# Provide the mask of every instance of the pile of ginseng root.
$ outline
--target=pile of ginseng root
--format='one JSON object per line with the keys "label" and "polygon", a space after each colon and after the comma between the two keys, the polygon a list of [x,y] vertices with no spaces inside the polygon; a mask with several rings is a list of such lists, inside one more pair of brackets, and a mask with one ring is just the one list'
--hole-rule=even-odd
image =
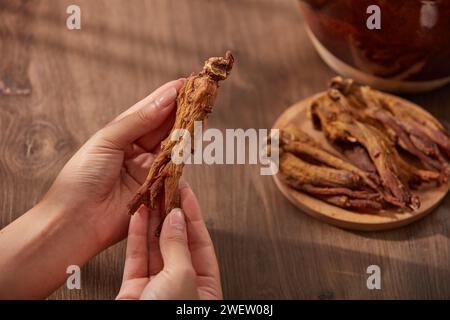
{"label": "pile of ginseng root", "polygon": [[332,205],[359,212],[374,213],[389,209],[406,212],[417,210],[420,206],[420,197],[411,192],[426,185],[433,187],[448,183],[450,168],[448,158],[450,154],[450,135],[438,121],[423,110],[402,105],[402,101],[365,86],[356,85],[352,80],[337,77],[332,80],[328,91],[316,99],[309,105],[308,114],[315,128],[323,133],[330,147],[326,148],[298,127],[292,124],[280,130],[280,175],[283,181],[292,188],[311,195]]}

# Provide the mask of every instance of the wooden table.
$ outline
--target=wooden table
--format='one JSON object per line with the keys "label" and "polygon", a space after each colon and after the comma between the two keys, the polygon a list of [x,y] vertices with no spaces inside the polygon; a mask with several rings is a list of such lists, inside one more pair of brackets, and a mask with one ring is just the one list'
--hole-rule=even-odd
{"label": "wooden table", "polygon": [[[232,76],[223,84],[219,100],[207,126],[219,128],[269,128],[280,113],[289,105],[323,89],[333,73],[318,57],[306,35],[297,0],[214,0],[133,0],[78,0],[82,13],[82,30],[69,32],[66,27],[66,8],[73,0],[2,0],[0,4],[0,79],[4,85],[0,89],[0,227],[5,226],[35,204],[44,194],[63,165],[86,139],[116,115],[163,83],[198,70],[206,57],[232,50],[238,60]],[[230,299],[257,298],[319,299],[378,298],[450,298],[450,197],[430,217],[397,231],[374,233],[350,232],[321,223],[299,211],[278,192],[270,176],[261,176],[256,165],[188,166],[186,176],[198,196],[219,257],[225,297]],[[52,295],[51,299],[109,299],[115,297],[121,282],[125,245],[124,241],[98,255],[82,269],[82,290],[69,290],[64,287]],[[450,91],[449,87],[430,93],[406,97],[424,106],[441,120],[450,120]],[[382,290],[368,290],[366,268],[373,264],[381,266]]]}

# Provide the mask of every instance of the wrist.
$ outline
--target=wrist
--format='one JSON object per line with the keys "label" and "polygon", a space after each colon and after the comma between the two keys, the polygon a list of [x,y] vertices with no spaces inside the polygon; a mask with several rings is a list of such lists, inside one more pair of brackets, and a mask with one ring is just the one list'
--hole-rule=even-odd
{"label": "wrist", "polygon": [[82,255],[87,257],[86,260],[95,255],[104,249],[104,244],[105,240],[101,238],[96,229],[96,224],[94,220],[94,215],[89,214],[89,210],[76,205],[70,201],[64,201],[60,199],[56,201],[51,197],[47,196],[42,200],[31,210],[37,217],[39,216],[47,221],[46,229],[51,230],[57,235],[63,237],[59,240],[62,242],[69,238],[74,240],[78,239],[77,246],[81,251]]}
{"label": "wrist", "polygon": [[78,220],[76,215],[67,211],[56,204],[46,200],[39,203],[25,214],[3,229],[0,235],[0,270],[0,297],[27,299],[44,298],[63,284],[67,276],[67,268],[71,265],[81,266],[90,258],[97,253],[94,235],[86,225]]}

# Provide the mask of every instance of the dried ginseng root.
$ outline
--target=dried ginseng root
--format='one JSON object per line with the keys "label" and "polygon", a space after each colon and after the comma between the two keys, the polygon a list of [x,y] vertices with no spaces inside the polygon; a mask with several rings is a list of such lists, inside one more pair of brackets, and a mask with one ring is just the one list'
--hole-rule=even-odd
{"label": "dried ginseng root", "polygon": [[[426,181],[439,180],[440,183],[447,183],[450,172],[450,165],[444,155],[450,156],[450,135],[440,123],[426,112],[417,108],[413,110],[399,106],[401,102],[393,100],[390,96],[386,95],[367,86],[359,86],[353,83],[352,79],[344,79],[337,77],[331,81],[331,87],[341,92],[349,100],[349,105],[359,117],[361,121],[373,123],[379,126],[381,130],[385,131],[391,140],[402,149],[418,159],[424,168],[416,167],[419,171],[418,178]],[[399,165],[404,167],[404,163]]]}
{"label": "dried ginseng root", "polygon": [[374,190],[377,190],[377,183],[372,180],[376,177],[371,177],[368,173],[341,158],[338,154],[326,150],[316,142],[307,134],[299,128],[298,128],[293,125],[289,125],[281,131],[281,136],[280,143],[283,150],[294,154],[299,157],[306,157],[333,168],[338,169],[345,170],[358,176],[366,185]]}
{"label": "dried ginseng root", "polygon": [[205,63],[203,69],[200,73],[191,75],[187,80],[185,84],[180,91],[177,100],[177,111],[174,125],[169,135],[161,144],[161,149],[153,163],[150,169],[146,180],[132,200],[129,204],[129,214],[134,214],[142,204],[149,208],[154,208],[156,204],[158,196],[163,195],[164,199],[164,207],[162,209],[165,217],[173,208],[180,207],[179,186],[179,181],[183,171],[184,164],[176,164],[171,161],[172,149],[179,143],[183,144],[183,138],[179,141],[173,141],[171,137],[175,130],[187,130],[193,138],[194,126],[194,122],[205,120],[211,111],[218,92],[219,84],[218,82],[227,78],[233,66],[234,59],[230,52],[227,52],[225,57],[213,57],[208,59]]}
{"label": "dried ginseng root", "polygon": [[367,173],[338,156],[325,149],[308,135],[300,129],[290,124],[289,126],[281,130],[280,141],[281,152],[280,165],[281,177],[292,188],[305,192],[334,205],[345,208],[368,212],[376,211],[382,209],[382,198],[380,194],[377,190],[376,184],[372,181]]}
{"label": "dried ginseng root", "polygon": [[376,127],[371,124],[362,122],[358,117],[354,110],[350,107],[347,98],[335,89],[331,89],[328,93],[315,101],[311,106],[311,113],[328,139],[336,145],[343,144],[354,146],[362,146],[365,150],[379,177],[384,190],[385,200],[390,202],[394,205],[400,207],[409,207],[415,209],[419,207],[418,199],[411,194],[408,186],[400,178],[391,147],[388,141]]}
{"label": "dried ginseng root", "polygon": [[450,172],[450,165],[447,157],[450,155],[450,135],[438,121],[423,110],[402,105],[402,102],[367,86],[361,86],[354,84],[352,80],[337,77],[332,80],[329,92],[312,103],[310,110],[313,120],[320,128],[334,145],[350,162],[372,175],[378,175],[384,199],[388,202],[398,207],[408,207],[416,210],[420,204],[418,197],[412,195],[410,189],[425,183],[433,183],[438,184],[447,183]]}

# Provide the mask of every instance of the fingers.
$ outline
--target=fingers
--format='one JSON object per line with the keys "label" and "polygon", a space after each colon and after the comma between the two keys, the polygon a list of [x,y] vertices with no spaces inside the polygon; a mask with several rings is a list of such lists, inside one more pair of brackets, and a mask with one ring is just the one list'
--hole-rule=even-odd
{"label": "fingers", "polygon": [[146,150],[144,149],[136,143],[133,143],[124,148],[123,153],[124,151],[124,159],[128,159],[133,158],[143,153],[146,153]]}
{"label": "fingers", "polygon": [[[174,122],[176,110],[172,107],[172,111],[165,119],[160,126],[137,139],[136,144],[143,148],[148,152],[150,152],[159,144],[161,140],[165,138],[172,127]],[[183,78],[166,83],[151,94],[147,97],[137,103],[114,119],[112,123],[116,122],[131,114],[144,107],[151,102],[159,97],[163,92],[172,87],[174,87],[178,92],[184,84],[186,79]]]}
{"label": "fingers", "polygon": [[143,136],[136,141],[136,143],[148,152],[152,152],[156,146],[159,146],[161,141],[167,137],[170,131],[174,124],[175,120],[176,108],[174,108],[171,113],[161,125],[155,130]]}
{"label": "fingers", "polygon": [[127,244],[125,264],[124,268],[123,283],[129,280],[148,277],[148,247],[147,243],[148,225],[148,211],[145,207],[141,207],[131,218],[129,228]]}
{"label": "fingers", "polygon": [[166,83],[160,87],[158,88],[149,95],[142,100],[138,102],[128,109],[116,117],[112,122],[116,122],[144,107],[150,103],[158,97],[169,88],[173,87],[178,91],[179,91],[185,82],[186,79],[182,78],[179,78],[181,79],[171,81]]}
{"label": "fingers", "polygon": [[180,187],[181,205],[184,210],[186,216],[188,236],[192,262],[197,274],[204,276],[212,277],[220,283],[220,274],[213,244],[201,213],[199,205],[195,195],[189,185],[183,182]]}
{"label": "fingers", "polygon": [[138,184],[142,185],[145,181],[152,163],[154,159],[153,155],[150,153],[143,153],[133,158],[125,161],[125,165],[128,173]]}
{"label": "fingers", "polygon": [[160,247],[164,265],[163,270],[153,277],[143,292],[140,298],[145,299],[198,299],[198,295],[195,272],[191,261],[188,243],[185,217],[181,209],[174,209],[165,219],[162,227],[160,239]]}
{"label": "fingers", "polygon": [[164,269],[174,271],[181,270],[192,269],[192,263],[188,244],[186,224],[185,217],[181,209],[173,209],[165,219],[162,228],[160,238],[160,248],[164,264]]}
{"label": "fingers", "polygon": [[111,123],[101,130],[99,131],[98,135],[109,148],[122,150],[127,146],[143,136],[157,129],[169,116],[175,105],[177,94],[177,90],[173,85],[152,100],[145,103],[139,108],[120,119]]}
{"label": "fingers", "polygon": [[160,238],[157,234],[157,230],[161,225],[161,207],[160,203],[161,199],[159,197],[155,207],[155,208],[151,210],[150,214],[148,239],[149,243],[149,273],[150,279],[157,274],[163,269],[163,262],[160,249]]}

